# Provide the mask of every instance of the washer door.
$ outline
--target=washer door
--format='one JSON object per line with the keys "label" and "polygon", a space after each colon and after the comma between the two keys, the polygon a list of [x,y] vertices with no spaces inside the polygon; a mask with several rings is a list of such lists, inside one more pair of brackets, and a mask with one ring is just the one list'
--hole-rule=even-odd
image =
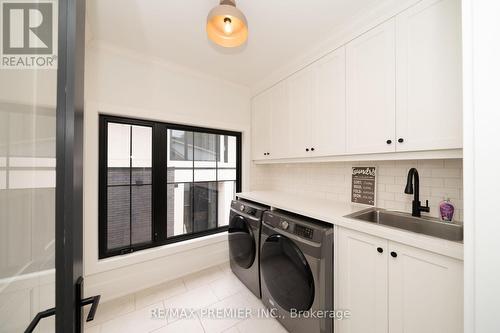
{"label": "washer door", "polygon": [[228,229],[229,237],[229,251],[231,260],[241,267],[247,269],[251,267],[256,257],[256,242],[253,231],[248,222],[242,215],[236,215],[230,220]]}
{"label": "washer door", "polygon": [[275,234],[268,237],[262,246],[261,251],[261,270],[263,278],[272,297],[282,308],[288,311],[295,309],[299,311],[305,311],[310,309],[313,303],[315,290],[313,274],[305,257],[302,252],[293,241],[283,235]]}

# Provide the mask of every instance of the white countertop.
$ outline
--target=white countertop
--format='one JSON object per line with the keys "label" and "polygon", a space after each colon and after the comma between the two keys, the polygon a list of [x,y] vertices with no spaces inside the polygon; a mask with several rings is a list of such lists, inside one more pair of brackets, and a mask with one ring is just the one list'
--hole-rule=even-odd
{"label": "white countertop", "polygon": [[253,191],[238,193],[236,196],[240,198],[249,200],[264,204],[273,208],[284,210],[330,223],[342,227],[367,233],[372,235],[437,253],[458,259],[463,261],[463,244],[438,238],[389,227],[367,222],[351,219],[344,216],[367,208],[348,203],[316,198],[289,193],[276,191]]}

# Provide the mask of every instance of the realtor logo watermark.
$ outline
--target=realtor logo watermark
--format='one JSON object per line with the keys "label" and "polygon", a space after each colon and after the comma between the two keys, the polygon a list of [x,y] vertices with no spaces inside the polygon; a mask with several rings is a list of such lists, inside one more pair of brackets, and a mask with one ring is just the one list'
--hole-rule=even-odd
{"label": "realtor logo watermark", "polygon": [[54,0],[45,1],[27,0],[20,1],[12,0],[0,0],[1,10],[1,18],[2,22],[1,27],[1,59],[0,68],[5,69],[53,69],[57,68],[57,2]]}

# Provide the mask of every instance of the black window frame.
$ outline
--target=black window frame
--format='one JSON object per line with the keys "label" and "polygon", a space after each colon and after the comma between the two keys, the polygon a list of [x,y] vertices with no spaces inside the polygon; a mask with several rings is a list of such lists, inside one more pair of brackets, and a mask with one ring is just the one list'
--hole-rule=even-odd
{"label": "black window frame", "polygon": [[[162,122],[141,119],[99,114],[99,139],[98,212],[98,233],[99,260],[115,256],[183,241],[217,233],[225,232],[229,229],[227,225],[207,230],[174,236],[167,237],[167,209],[165,202],[167,195],[167,167],[168,153],[167,136],[168,130],[177,130],[229,136],[236,137],[236,171],[235,192],[241,192],[242,180],[242,133],[240,132]],[[126,247],[108,250],[107,245],[107,207],[107,193],[108,159],[107,155],[108,131],[108,123],[116,123],[129,125],[146,126],[152,128],[152,232],[150,243],[131,245]]]}

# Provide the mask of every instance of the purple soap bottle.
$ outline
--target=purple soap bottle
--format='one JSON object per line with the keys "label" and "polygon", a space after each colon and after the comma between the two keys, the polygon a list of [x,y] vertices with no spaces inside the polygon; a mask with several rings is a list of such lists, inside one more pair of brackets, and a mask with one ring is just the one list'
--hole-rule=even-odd
{"label": "purple soap bottle", "polygon": [[449,198],[445,198],[444,200],[440,202],[439,206],[440,216],[441,220],[444,221],[451,222],[453,219],[453,217],[455,209],[454,205],[451,203]]}

